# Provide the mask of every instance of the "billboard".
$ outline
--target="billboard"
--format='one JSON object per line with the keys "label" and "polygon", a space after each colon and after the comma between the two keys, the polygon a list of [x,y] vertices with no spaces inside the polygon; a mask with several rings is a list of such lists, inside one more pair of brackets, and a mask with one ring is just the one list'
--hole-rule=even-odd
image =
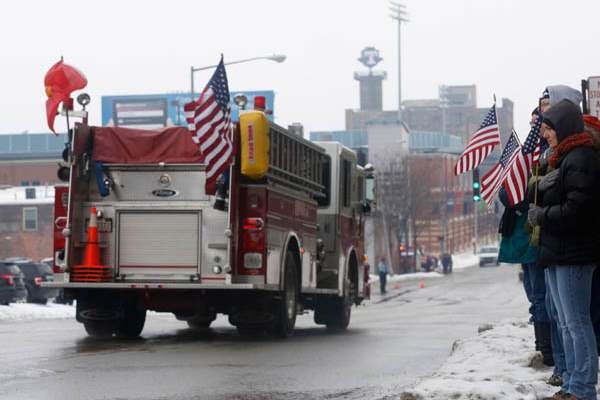
{"label": "billboard", "polygon": [[[102,96],[102,126],[118,126],[143,129],[153,129],[176,125],[186,126],[184,110],[184,105],[189,102],[191,97],[189,93],[169,93],[165,94],[142,94],[136,95]],[[239,108],[232,102],[236,95],[245,95],[248,99],[247,109],[253,109],[253,101],[255,96],[264,96],[266,100],[267,116],[272,122],[274,115],[274,92],[267,90],[262,91],[231,91],[232,109],[232,120],[236,122],[239,118]]]}

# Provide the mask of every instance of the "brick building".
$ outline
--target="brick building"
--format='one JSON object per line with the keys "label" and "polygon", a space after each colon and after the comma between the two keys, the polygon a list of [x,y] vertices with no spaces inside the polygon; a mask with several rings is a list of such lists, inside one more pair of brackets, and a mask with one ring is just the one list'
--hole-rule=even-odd
{"label": "brick building", "polygon": [[27,186],[52,185],[59,182],[57,175],[58,163],[61,159],[61,155],[64,148],[65,139],[64,135],[23,133],[21,134],[0,134],[0,185]]}
{"label": "brick building", "polygon": [[0,190],[0,259],[16,256],[23,256],[37,260],[52,256],[53,248],[53,228],[54,188],[46,186],[30,187],[14,187],[2,186]]}
{"label": "brick building", "polygon": [[441,254],[443,250],[452,253],[467,251],[473,247],[475,208],[477,208],[478,228],[478,240],[479,244],[497,241],[497,228],[499,221],[499,215],[494,207],[490,209],[483,203],[474,203],[471,194],[471,178],[469,173],[456,177],[453,171],[458,155],[437,153],[422,154],[414,153],[409,156],[409,163],[410,185],[412,193],[411,200],[414,204],[415,221],[411,228],[410,238],[416,239],[417,246],[426,254],[436,255]]}

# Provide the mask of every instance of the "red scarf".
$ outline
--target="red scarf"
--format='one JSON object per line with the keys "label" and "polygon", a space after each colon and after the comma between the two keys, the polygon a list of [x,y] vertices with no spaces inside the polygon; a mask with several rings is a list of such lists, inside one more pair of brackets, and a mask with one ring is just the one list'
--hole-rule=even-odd
{"label": "red scarf", "polygon": [[588,133],[580,133],[578,134],[574,134],[569,136],[562,141],[555,147],[553,152],[548,161],[551,167],[555,168],[561,158],[574,148],[582,146],[591,147],[594,145],[592,139]]}

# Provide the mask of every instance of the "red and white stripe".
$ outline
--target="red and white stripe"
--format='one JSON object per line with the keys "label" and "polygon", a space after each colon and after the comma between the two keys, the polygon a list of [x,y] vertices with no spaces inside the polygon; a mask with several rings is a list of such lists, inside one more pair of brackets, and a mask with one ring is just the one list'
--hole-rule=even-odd
{"label": "red and white stripe", "polygon": [[457,161],[455,168],[455,176],[474,169],[489,155],[496,145],[500,144],[500,134],[498,124],[494,124],[481,129],[474,134],[467,146]]}
{"label": "red and white stripe", "polygon": [[509,204],[513,206],[523,201],[525,198],[530,167],[529,166],[528,157],[523,155],[522,151],[519,151],[517,155],[509,165],[507,175],[504,182],[504,186],[508,196]]}
{"label": "red and white stripe", "polygon": [[518,150],[513,153],[507,164],[508,168],[503,168],[501,164],[497,163],[492,169],[485,174],[481,180],[481,196],[489,207],[491,205],[494,198],[497,194],[502,185],[506,179],[510,171],[510,167],[520,155],[523,156],[519,147]]}
{"label": "red and white stripe", "polygon": [[193,141],[198,144],[203,157],[203,162],[207,165],[206,176],[206,193],[210,194],[214,194],[216,189],[216,180],[226,169],[231,163],[233,156],[231,109],[222,110],[218,103],[216,102],[212,88],[208,85],[196,102],[192,102],[185,105],[186,119],[190,130],[193,134]]}

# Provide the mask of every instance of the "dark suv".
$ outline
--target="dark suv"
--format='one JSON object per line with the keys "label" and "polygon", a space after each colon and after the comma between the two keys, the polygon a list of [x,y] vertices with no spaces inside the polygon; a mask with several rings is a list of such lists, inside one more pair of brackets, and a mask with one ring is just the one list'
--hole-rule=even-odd
{"label": "dark suv", "polygon": [[24,275],[18,266],[13,264],[0,262],[0,304],[8,305],[10,302],[14,302],[23,299],[27,296],[24,280]]}
{"label": "dark suv", "polygon": [[24,263],[18,263],[18,266],[25,275],[25,284],[27,291],[27,301],[33,303],[46,304],[49,298],[55,298],[58,294],[58,289],[52,288],[41,287],[41,282],[53,281],[54,278],[52,269],[47,264],[41,263],[26,262]]}

